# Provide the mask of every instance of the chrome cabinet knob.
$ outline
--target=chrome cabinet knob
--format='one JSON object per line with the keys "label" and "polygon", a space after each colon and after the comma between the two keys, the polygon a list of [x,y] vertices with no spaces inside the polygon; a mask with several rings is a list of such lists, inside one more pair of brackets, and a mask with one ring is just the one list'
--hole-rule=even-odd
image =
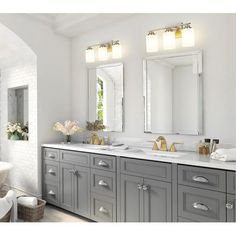
{"label": "chrome cabinet knob", "polygon": [[55,193],[51,190],[47,193],[50,195],[55,196]]}
{"label": "chrome cabinet knob", "polygon": [[231,202],[227,202],[226,204],[226,208],[229,209],[233,209],[234,207],[233,203]]}
{"label": "chrome cabinet knob", "polygon": [[99,212],[106,214],[108,213],[108,211],[105,207],[101,206],[99,209]]}
{"label": "chrome cabinet knob", "polygon": [[99,180],[98,185],[105,187],[109,186],[108,185],[104,180]]}
{"label": "chrome cabinet knob", "polygon": [[149,190],[149,186],[145,185],[143,185],[142,188],[144,191],[148,191]]}
{"label": "chrome cabinet knob", "polygon": [[208,183],[209,181],[206,177],[200,176],[193,176],[192,179],[193,181],[203,183]]}
{"label": "chrome cabinet knob", "polygon": [[195,202],[194,204],[193,202],[193,206],[192,204],[193,208],[204,211],[208,211],[209,209],[209,207],[204,204],[199,202]]}
{"label": "chrome cabinet knob", "polygon": [[101,159],[98,163],[99,166],[104,167],[108,167],[108,164],[102,160]]}
{"label": "chrome cabinet knob", "polygon": [[137,187],[140,191],[142,189],[142,185],[140,184],[138,184]]}
{"label": "chrome cabinet knob", "polygon": [[54,175],[56,174],[55,170],[54,172],[53,169],[49,169],[48,172],[49,174]]}
{"label": "chrome cabinet knob", "polygon": [[79,171],[78,173],[78,170],[72,169],[68,171],[70,172],[68,173],[72,173],[74,175],[78,175]]}

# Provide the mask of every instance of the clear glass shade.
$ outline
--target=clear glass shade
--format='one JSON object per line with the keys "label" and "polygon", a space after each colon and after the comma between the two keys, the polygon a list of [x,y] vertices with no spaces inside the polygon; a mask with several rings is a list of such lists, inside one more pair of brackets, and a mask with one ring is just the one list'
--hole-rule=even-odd
{"label": "clear glass shade", "polygon": [[101,61],[107,60],[108,56],[108,52],[107,47],[108,46],[102,45],[98,48],[98,59]]}
{"label": "clear glass shade", "polygon": [[122,53],[121,46],[119,43],[116,43],[112,45],[112,57],[113,59],[117,59],[122,57]]}
{"label": "clear glass shade", "polygon": [[163,47],[165,50],[174,49],[176,48],[175,33],[174,31],[167,31],[163,33]]}
{"label": "clear glass shade", "polygon": [[193,47],[195,45],[195,41],[194,32],[193,28],[186,28],[182,30],[182,46],[185,47]]}
{"label": "clear glass shade", "polygon": [[157,52],[158,50],[158,41],[157,34],[156,34],[153,32],[152,32],[147,35],[146,36],[146,51],[149,52]]}
{"label": "clear glass shade", "polygon": [[95,57],[94,50],[93,48],[88,48],[86,51],[86,61],[87,63],[91,63],[95,61]]}

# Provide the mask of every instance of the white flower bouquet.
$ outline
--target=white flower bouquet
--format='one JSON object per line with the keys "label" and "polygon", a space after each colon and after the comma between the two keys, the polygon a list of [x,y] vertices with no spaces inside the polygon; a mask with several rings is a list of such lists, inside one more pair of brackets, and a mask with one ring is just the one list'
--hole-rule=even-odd
{"label": "white flower bouquet", "polygon": [[75,121],[72,121],[68,120],[63,123],[65,124],[59,123],[61,122],[56,122],[53,127],[53,130],[60,132],[67,137],[67,142],[70,143],[71,141],[71,135],[76,134],[74,133],[82,132],[83,130],[83,129],[79,127]]}
{"label": "white flower bouquet", "polygon": [[8,122],[7,126],[7,130],[6,131],[8,135],[9,138],[13,140],[17,140],[21,139],[23,131],[22,128],[21,123],[15,122]]}

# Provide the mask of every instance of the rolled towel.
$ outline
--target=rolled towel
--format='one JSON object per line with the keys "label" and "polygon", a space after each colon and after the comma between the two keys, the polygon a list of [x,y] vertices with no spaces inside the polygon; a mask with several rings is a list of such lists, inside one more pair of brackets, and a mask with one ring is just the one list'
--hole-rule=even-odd
{"label": "rolled towel", "polygon": [[217,160],[228,162],[229,161],[236,161],[236,148],[231,148],[233,149],[218,149],[214,152],[211,154],[211,158]]}
{"label": "rolled towel", "polygon": [[38,202],[36,197],[31,197],[21,196],[23,197],[19,197],[17,200],[18,203],[25,206],[33,207],[37,206],[37,202]]}

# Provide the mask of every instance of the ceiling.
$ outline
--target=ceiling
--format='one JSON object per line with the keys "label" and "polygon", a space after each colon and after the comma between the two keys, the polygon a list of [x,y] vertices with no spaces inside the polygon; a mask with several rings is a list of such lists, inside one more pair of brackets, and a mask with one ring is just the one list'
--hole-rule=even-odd
{"label": "ceiling", "polygon": [[29,16],[35,19],[40,21],[45,24],[49,25],[53,28],[55,32],[69,37],[74,37],[95,29],[112,24],[116,22],[121,21],[135,14],[127,13],[72,13],[38,13],[36,14],[30,13]]}

